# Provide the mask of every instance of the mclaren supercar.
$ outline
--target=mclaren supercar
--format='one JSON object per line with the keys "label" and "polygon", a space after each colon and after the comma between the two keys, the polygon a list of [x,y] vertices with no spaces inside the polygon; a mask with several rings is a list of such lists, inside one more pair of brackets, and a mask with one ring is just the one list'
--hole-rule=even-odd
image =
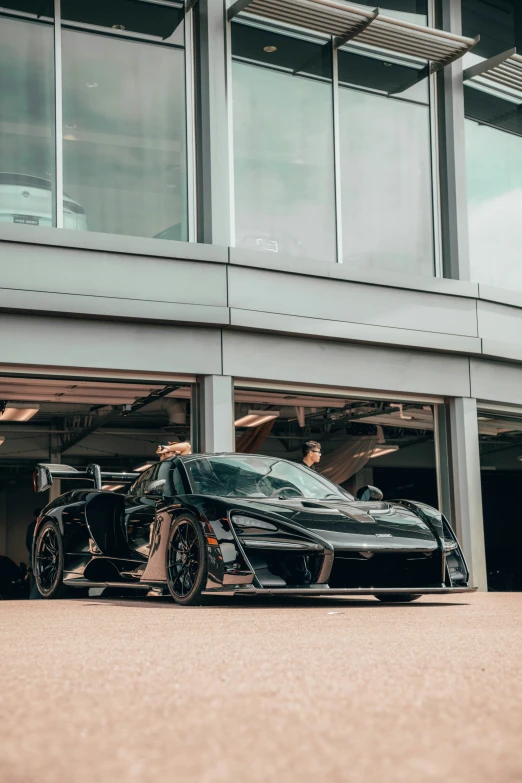
{"label": "mclaren supercar", "polygon": [[[356,498],[307,467],[277,458],[240,454],[198,454],[167,459],[140,473],[103,473],[96,464],[80,470],[63,465],[38,464],[35,473],[35,491],[46,491],[55,479],[75,481],[76,487],[47,504],[38,520],[33,545],[33,567],[37,586],[42,598],[55,598],[83,588],[103,587],[131,588],[170,594],[179,605],[197,604],[214,594],[252,594],[303,595],[372,594],[382,601],[408,602],[423,595],[469,591],[468,572],[461,548],[446,519],[435,509],[421,503],[402,500],[383,502],[381,492],[373,487],[362,488]],[[102,489],[104,480],[128,487],[125,494]]]}

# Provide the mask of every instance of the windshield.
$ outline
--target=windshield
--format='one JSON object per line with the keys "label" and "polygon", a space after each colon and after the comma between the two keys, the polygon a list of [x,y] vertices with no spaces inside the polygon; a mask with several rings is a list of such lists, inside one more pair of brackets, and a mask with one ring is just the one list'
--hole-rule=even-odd
{"label": "windshield", "polygon": [[353,500],[351,495],[326,479],[305,467],[283,460],[265,457],[239,456],[225,457],[202,457],[186,460],[184,464],[194,493],[231,497],[268,498],[303,498],[327,500]]}

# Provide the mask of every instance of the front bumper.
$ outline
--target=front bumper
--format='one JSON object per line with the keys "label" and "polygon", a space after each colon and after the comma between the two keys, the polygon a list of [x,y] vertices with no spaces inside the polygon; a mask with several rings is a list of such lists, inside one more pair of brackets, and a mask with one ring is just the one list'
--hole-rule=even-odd
{"label": "front bumper", "polygon": [[330,588],[326,585],[323,587],[313,586],[309,588],[305,587],[291,588],[258,588],[251,586],[238,585],[206,591],[206,594],[247,595],[257,594],[264,595],[313,596],[343,596],[400,594],[425,595],[434,595],[463,593],[476,591],[477,587],[438,587],[428,588],[422,587],[416,588],[412,587],[404,588]]}

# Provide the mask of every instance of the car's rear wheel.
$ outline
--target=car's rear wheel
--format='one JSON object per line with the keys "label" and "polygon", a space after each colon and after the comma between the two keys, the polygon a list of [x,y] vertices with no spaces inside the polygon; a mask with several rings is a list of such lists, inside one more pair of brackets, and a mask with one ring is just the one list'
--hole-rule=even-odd
{"label": "car's rear wheel", "polygon": [[183,605],[199,605],[205,602],[202,593],[206,586],[208,571],[208,556],[206,540],[201,526],[191,516],[187,515],[176,519],[171,529],[167,548],[166,561],[167,581],[170,593],[177,603]]}
{"label": "car's rear wheel", "polygon": [[64,561],[62,537],[58,526],[53,520],[48,520],[39,529],[34,548],[34,577],[38,591],[43,598],[50,599],[64,597],[67,593],[67,589],[63,583]]}
{"label": "car's rear wheel", "polygon": [[383,602],[398,603],[407,603],[412,602],[421,598],[421,594],[402,594],[380,594],[376,595],[377,599]]}

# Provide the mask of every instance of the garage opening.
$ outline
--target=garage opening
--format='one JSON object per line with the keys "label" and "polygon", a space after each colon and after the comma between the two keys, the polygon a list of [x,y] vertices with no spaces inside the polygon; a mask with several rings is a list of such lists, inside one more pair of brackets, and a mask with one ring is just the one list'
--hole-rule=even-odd
{"label": "garage opening", "polygon": [[481,465],[481,479],[488,587],[491,591],[522,591],[522,568],[520,564],[519,550],[522,545],[522,526],[520,522],[518,509],[520,501],[519,482],[522,478],[522,411],[518,412],[511,410],[495,412],[490,409],[479,407],[478,418],[479,442]]}
{"label": "garage opening", "polygon": [[[63,463],[78,468],[94,462],[107,471],[141,471],[158,460],[156,450],[160,444],[181,441],[193,441],[195,424],[192,413],[193,383],[195,379],[183,377],[151,382],[0,376],[0,584],[0,596],[4,581],[12,582],[11,575],[20,575],[19,597],[24,597],[28,586],[25,574],[28,567],[33,512],[64,491],[86,485],[84,481],[55,482],[47,493],[35,494],[33,488],[33,470],[37,462]],[[125,485],[105,485],[116,492],[125,491]]]}
{"label": "garage opening", "polygon": [[364,396],[318,393],[306,389],[272,390],[252,387],[238,383],[235,390],[236,451],[278,456],[298,462],[302,460],[302,446],[311,440],[321,443],[321,460],[315,468],[354,495],[361,486],[375,485],[383,491],[385,499],[406,498],[438,506],[438,490],[434,419],[435,403],[400,399],[370,399]]}

